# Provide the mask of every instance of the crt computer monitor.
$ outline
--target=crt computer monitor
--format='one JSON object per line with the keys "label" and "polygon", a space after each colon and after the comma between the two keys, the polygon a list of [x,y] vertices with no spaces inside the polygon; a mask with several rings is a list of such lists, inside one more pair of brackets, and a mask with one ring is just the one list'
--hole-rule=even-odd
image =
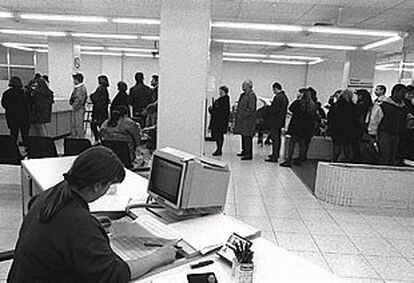
{"label": "crt computer monitor", "polygon": [[170,148],[165,148],[154,152],[148,187],[148,192],[157,202],[170,211],[177,215],[194,214],[206,214],[223,211],[226,199],[230,172],[227,165],[219,161],[202,158],[198,158],[188,153]]}

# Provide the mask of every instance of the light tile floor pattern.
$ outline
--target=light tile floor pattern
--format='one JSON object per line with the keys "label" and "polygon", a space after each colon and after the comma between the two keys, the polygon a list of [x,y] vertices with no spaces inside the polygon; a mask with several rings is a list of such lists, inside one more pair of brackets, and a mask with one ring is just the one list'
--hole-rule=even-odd
{"label": "light tile floor pattern", "polygon": [[[339,276],[345,278],[350,282],[414,282],[414,213],[409,211],[341,207],[327,204],[316,199],[290,169],[280,167],[276,164],[262,162],[270,152],[270,147],[254,147],[254,161],[241,161],[236,155],[240,148],[240,137],[228,135],[225,142],[224,154],[220,159],[229,163],[232,173],[225,212],[229,215],[234,216],[262,230],[262,235],[274,243]],[[2,188],[0,192],[0,250],[13,248],[21,221],[20,184],[20,168],[3,165],[0,169],[0,184]],[[0,263],[0,283],[5,279],[11,262]],[[205,146],[206,156],[214,151],[214,143],[208,141]]]}

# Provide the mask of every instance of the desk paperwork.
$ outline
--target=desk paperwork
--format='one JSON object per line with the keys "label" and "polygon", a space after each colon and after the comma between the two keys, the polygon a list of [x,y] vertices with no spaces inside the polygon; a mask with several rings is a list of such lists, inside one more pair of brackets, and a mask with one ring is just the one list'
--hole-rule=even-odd
{"label": "desk paperwork", "polygon": [[223,214],[213,214],[215,215],[210,215],[173,223],[167,226],[176,230],[187,243],[202,254],[205,254],[223,245],[232,233],[236,233],[245,238],[252,239],[256,238],[260,236],[260,231],[234,218],[228,217]]}

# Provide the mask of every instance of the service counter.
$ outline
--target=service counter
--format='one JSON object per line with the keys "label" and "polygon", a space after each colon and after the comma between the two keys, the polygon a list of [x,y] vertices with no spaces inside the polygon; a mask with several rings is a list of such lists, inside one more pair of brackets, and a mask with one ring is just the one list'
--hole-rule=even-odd
{"label": "service counter", "polygon": [[[49,136],[56,139],[61,138],[65,136],[70,135],[72,128],[72,119],[73,111],[67,100],[55,100],[55,101],[52,107],[52,113],[51,122],[47,124]],[[5,109],[0,106],[0,134],[5,135],[11,134],[7,126],[5,115]]]}

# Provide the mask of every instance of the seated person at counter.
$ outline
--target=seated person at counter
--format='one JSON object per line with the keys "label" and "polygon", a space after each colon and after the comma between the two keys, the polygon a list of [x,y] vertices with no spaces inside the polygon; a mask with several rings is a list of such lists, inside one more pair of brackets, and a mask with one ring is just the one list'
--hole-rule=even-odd
{"label": "seated person at counter", "polygon": [[125,171],[121,162],[111,150],[98,146],[86,150],[77,157],[69,171],[64,174],[64,180],[37,196],[31,203],[29,211],[23,222],[15,250],[14,259],[6,282],[127,282],[140,276],[160,265],[166,264],[174,260],[175,256],[174,243],[168,244],[147,257],[125,262],[111,249],[108,236],[98,220],[90,214],[88,204],[103,196],[108,190],[111,184],[122,182],[125,176]]}
{"label": "seated person at counter", "polygon": [[141,139],[141,129],[138,123],[127,117],[128,109],[124,106],[118,106],[111,110],[110,118],[103,123],[100,134],[102,140],[123,141],[127,142],[129,149],[131,161],[132,163],[136,158],[136,148],[140,145]]}

